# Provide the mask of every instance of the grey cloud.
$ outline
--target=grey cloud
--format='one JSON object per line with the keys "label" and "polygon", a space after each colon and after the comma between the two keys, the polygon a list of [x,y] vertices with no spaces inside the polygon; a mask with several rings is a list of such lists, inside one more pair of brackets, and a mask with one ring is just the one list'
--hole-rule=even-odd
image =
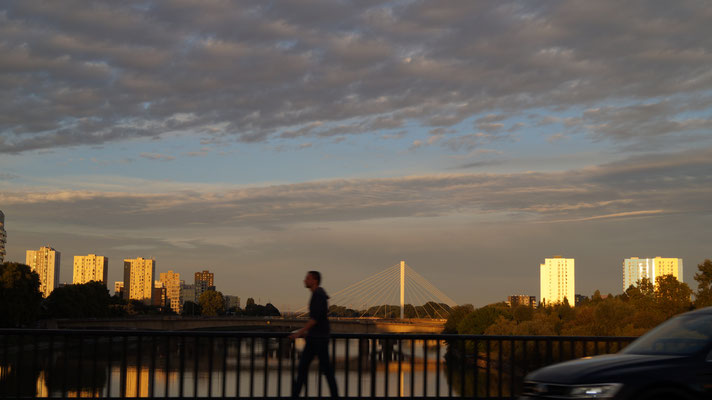
{"label": "grey cloud", "polygon": [[[638,218],[660,215],[690,214],[700,216],[712,214],[712,148],[701,150],[667,154],[651,154],[601,166],[555,173],[477,174],[437,175],[382,179],[345,179],[239,189],[189,190],[150,194],[79,191],[43,192],[4,191],[0,196],[5,211],[27,221],[41,221],[48,224],[110,227],[120,229],[167,229],[181,227],[250,227],[268,229],[299,223],[371,220],[385,218],[454,215],[504,214],[513,216],[519,221],[581,221],[605,218]],[[474,163],[464,168],[485,165]]]}
{"label": "grey cloud", "polygon": [[142,153],[138,155],[142,158],[143,158],[151,160],[166,161],[171,161],[175,159],[175,157],[173,156],[156,153]]}
{"label": "grey cloud", "polygon": [[[548,2],[353,2],[311,1],[297,4],[254,1],[239,4],[189,1],[152,3],[93,2],[91,8],[82,2],[45,2],[25,0],[4,2],[0,9],[0,51],[0,152],[7,153],[126,140],[140,136],[159,137],[166,132],[189,129],[201,135],[258,143],[275,137],[328,136],[399,128],[410,121],[436,127],[448,127],[474,117],[484,132],[498,131],[501,116],[548,107],[555,109],[571,107],[600,108],[600,114],[583,116],[584,123],[591,125],[594,139],[643,141],[645,136],[687,135],[688,140],[698,140],[692,133],[710,127],[707,119],[675,118],[634,126],[622,121],[644,121],[648,99],[673,97],[702,115],[710,106],[694,108],[694,97],[712,88],[711,57],[711,9],[701,2],[681,1],[670,7],[647,2],[588,1]],[[605,102],[621,99],[635,103],[620,110],[606,109]],[[194,114],[190,121],[174,121],[175,114]],[[324,128],[299,131],[320,121]]]}

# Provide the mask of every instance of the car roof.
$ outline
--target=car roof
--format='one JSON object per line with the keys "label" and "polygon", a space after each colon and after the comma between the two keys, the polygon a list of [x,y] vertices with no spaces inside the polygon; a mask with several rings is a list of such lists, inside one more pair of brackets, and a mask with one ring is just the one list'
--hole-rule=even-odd
{"label": "car roof", "polygon": [[706,315],[712,316],[712,305],[711,307],[707,307],[687,312],[683,314],[680,315],[684,316],[698,316],[703,315],[708,316]]}

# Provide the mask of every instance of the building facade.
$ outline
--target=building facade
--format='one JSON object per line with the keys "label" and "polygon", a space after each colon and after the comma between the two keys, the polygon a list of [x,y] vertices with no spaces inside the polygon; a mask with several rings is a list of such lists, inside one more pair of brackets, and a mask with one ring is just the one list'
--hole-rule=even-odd
{"label": "building facade", "polygon": [[123,294],[124,290],[124,282],[122,281],[116,281],[114,287],[114,294],[119,296],[120,298],[124,298]]}
{"label": "building facade", "polygon": [[519,305],[527,306],[536,308],[537,305],[536,300],[536,296],[522,295],[512,295],[507,297],[507,304],[511,307],[515,307]]}
{"label": "building facade", "polygon": [[5,229],[5,218],[4,214],[0,209],[0,263],[4,262],[4,260],[6,253],[6,243],[7,235]]}
{"label": "building facade", "polygon": [[100,256],[95,254],[90,254],[86,256],[74,256],[73,271],[73,284],[83,284],[92,281],[102,282],[105,286],[107,285],[108,263],[108,258],[104,256]]}
{"label": "building facade", "polygon": [[635,285],[644,278],[649,279],[654,286],[657,277],[667,275],[673,275],[678,281],[683,282],[683,260],[680,258],[664,258],[660,257],[650,258],[644,258],[633,257],[624,259],[623,264],[623,291],[627,290],[631,285]]}
{"label": "building facade", "polygon": [[240,298],[239,296],[229,295],[225,295],[224,297],[226,310],[237,309],[241,308],[240,307]]}
{"label": "building facade", "polygon": [[51,292],[59,286],[60,264],[61,253],[48,246],[44,246],[37,250],[26,250],[26,264],[39,275],[40,281],[40,290],[44,297],[49,296]]}
{"label": "building facade", "polygon": [[192,301],[191,302],[197,303],[195,285],[193,284],[185,284],[183,280],[181,283],[182,306],[183,305],[188,301]]}
{"label": "building facade", "polygon": [[544,264],[540,264],[540,300],[542,304],[552,304],[563,303],[565,298],[571,306],[575,306],[575,264],[573,258],[564,258],[560,255],[553,258],[546,258]]}
{"label": "building facade", "polygon": [[215,290],[214,279],[214,273],[212,273],[207,270],[203,270],[203,271],[195,273],[195,278],[194,282],[195,286],[195,296],[196,302],[198,302],[202,293],[208,290]]}
{"label": "building facade", "polygon": [[182,310],[181,285],[180,274],[170,270],[167,272],[163,272],[159,274],[162,283],[166,290],[166,302],[175,313],[180,314]]}
{"label": "building facade", "polygon": [[139,300],[148,305],[152,304],[153,291],[156,261],[152,259],[145,259],[141,257],[134,259],[124,259],[124,299],[129,300]]}

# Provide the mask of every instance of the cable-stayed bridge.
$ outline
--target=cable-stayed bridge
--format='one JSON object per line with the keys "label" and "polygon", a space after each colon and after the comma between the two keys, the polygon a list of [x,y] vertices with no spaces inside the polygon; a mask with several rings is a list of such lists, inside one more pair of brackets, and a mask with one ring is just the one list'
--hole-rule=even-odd
{"label": "cable-stayed bridge", "polygon": [[[452,307],[457,303],[403,261],[400,262],[332,294],[329,300],[330,306],[330,314],[333,316],[359,318],[389,318],[446,319]],[[297,311],[297,316],[306,316],[309,310],[305,307]]]}

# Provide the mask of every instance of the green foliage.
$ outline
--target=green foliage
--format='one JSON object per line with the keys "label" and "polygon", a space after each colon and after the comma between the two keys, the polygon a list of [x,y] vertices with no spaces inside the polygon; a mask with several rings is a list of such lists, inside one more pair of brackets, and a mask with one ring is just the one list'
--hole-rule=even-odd
{"label": "green foliage", "polygon": [[200,295],[199,302],[201,310],[201,315],[208,316],[212,316],[223,315],[225,312],[225,302],[224,297],[221,292],[213,290],[207,290]]}
{"label": "green foliage", "polygon": [[269,303],[265,305],[259,305],[254,303],[254,301],[250,302],[248,298],[248,303],[242,313],[242,315],[249,316],[281,316],[281,314],[277,308],[273,304]]}
{"label": "green foliage", "polygon": [[0,265],[0,327],[19,327],[33,323],[38,318],[42,296],[39,290],[39,278],[38,274],[32,271],[29,266],[17,263],[6,262]]}
{"label": "green foliage", "polygon": [[452,310],[445,324],[444,329],[444,333],[448,333],[452,334],[459,333],[457,328],[460,323],[466,316],[474,311],[474,307],[470,304],[459,306],[455,306]]}
{"label": "green foliage", "polygon": [[666,319],[683,312],[690,310],[692,306],[691,301],[692,291],[686,283],[679,282],[674,276],[670,275],[658,276],[656,280],[655,298],[659,309],[661,313]]}
{"label": "green foliage", "polygon": [[704,262],[698,265],[698,271],[694,277],[698,284],[698,288],[695,294],[695,307],[699,308],[708,306],[712,306],[712,261],[709,259],[705,259]]}
{"label": "green foliage", "polygon": [[[691,297],[692,291],[687,284],[680,282],[671,275],[657,277],[655,285],[646,278],[631,286],[623,293],[617,296],[609,295],[604,298],[597,289],[589,299],[572,308],[566,300],[563,304],[541,305],[536,309],[524,306],[509,307],[501,303],[489,305],[476,309],[472,307],[454,307],[445,325],[445,333],[501,335],[567,335],[590,336],[639,336],[671,317],[675,315],[692,309]],[[712,261],[707,260],[698,266],[700,271],[695,277],[699,285],[695,307],[706,306],[712,297]]]}
{"label": "green foliage", "polygon": [[487,328],[493,324],[501,315],[508,319],[511,319],[511,311],[510,307],[503,303],[498,303],[496,304],[490,305],[477,309],[465,316],[456,327],[459,334],[483,334]]}
{"label": "green foliage", "polygon": [[48,318],[100,318],[107,317],[111,314],[109,305],[111,301],[108,289],[102,282],[91,281],[83,284],[68,285],[54,289],[44,303],[44,316]]}

